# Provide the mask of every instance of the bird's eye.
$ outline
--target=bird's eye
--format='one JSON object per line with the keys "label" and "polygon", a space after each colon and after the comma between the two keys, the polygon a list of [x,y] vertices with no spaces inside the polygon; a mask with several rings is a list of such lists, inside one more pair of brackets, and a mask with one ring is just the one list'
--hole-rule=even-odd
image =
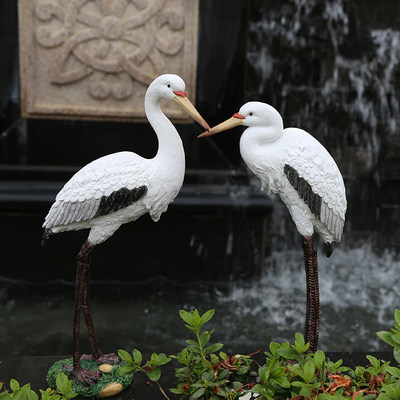
{"label": "bird's eye", "polygon": [[249,116],[253,116],[253,112],[251,112],[250,111]]}
{"label": "bird's eye", "polygon": [[169,89],[171,86],[171,84],[168,83],[167,86]]}

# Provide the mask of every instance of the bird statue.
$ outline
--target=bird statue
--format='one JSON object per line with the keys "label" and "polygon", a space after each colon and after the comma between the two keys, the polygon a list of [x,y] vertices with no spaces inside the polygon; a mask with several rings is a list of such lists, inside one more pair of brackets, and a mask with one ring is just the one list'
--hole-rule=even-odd
{"label": "bird statue", "polygon": [[[80,358],[91,358],[100,363],[116,364],[119,357],[115,354],[102,354],[97,341],[89,301],[90,259],[94,248],[114,234],[121,225],[135,220],[148,212],[153,221],[157,221],[177,195],[183,183],[185,168],[185,154],[181,139],[175,127],[162,111],[160,104],[161,99],[175,100],[186,112],[206,130],[211,128],[187,98],[184,81],[178,75],[166,74],[158,77],[150,84],[145,95],[145,113],[158,138],[159,147],[156,156],[150,160],[131,152],[125,151],[112,154],[96,159],[79,170],[65,185],[58,194],[45,219],[44,226],[43,243],[51,235],[66,231],[89,229],[89,236],[77,255],[77,262],[73,332],[73,358],[72,375],[82,382],[92,386],[100,376],[100,372],[84,369],[80,363]],[[80,356],[79,332],[80,328],[80,313],[82,309],[90,340],[92,354]]]}
{"label": "bird statue", "polygon": [[313,241],[313,233],[317,231],[325,244],[326,256],[331,256],[335,244],[341,240],[345,219],[347,204],[343,179],[335,162],[326,149],[312,136],[302,129],[294,128],[284,128],[282,117],[276,109],[265,103],[254,101],[245,104],[229,119],[198,136],[205,137],[241,125],[247,126],[240,139],[240,153],[247,166],[261,181],[262,187],[269,195],[273,193],[278,194],[287,207],[299,233],[302,237],[306,274],[307,297],[306,306],[305,340],[310,343],[309,351],[313,352],[317,350],[319,331],[319,319],[320,309],[317,251]]}

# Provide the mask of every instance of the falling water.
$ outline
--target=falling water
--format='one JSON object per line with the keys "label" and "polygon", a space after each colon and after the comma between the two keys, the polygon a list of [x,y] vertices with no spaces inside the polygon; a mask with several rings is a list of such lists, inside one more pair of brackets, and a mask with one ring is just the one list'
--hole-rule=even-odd
{"label": "falling water", "polygon": [[[177,315],[180,309],[198,309],[202,312],[211,308],[216,308],[216,314],[208,328],[215,328],[214,340],[224,343],[226,351],[252,352],[261,348],[266,350],[270,341],[292,341],[296,332],[303,332],[305,304],[305,282],[301,251],[275,251],[265,260],[266,266],[262,278],[246,285],[233,285],[227,290],[215,289],[196,283],[182,285],[166,280],[156,280],[139,286],[121,282],[107,287],[102,282],[93,282],[93,305],[99,339],[106,351],[113,351],[115,346],[128,349],[139,348],[146,352],[177,352],[191,335]],[[399,305],[399,295],[393,288],[394,272],[400,270],[400,256],[388,251],[378,256],[370,246],[349,250],[336,249],[331,258],[320,257],[321,295],[321,316],[320,347],[326,351],[386,351],[390,348],[376,337],[376,331],[390,329],[393,324],[394,305]],[[0,354],[17,355],[49,355],[70,353],[73,284],[54,282],[37,290],[26,285],[18,287],[18,296],[3,288],[0,295]],[[90,349],[84,334],[83,348]]]}
{"label": "falling water", "polygon": [[[318,1],[292,0],[275,6],[262,7],[250,24],[250,49],[248,53],[249,70],[255,75],[248,82],[247,97],[254,99],[263,99],[278,108],[285,117],[285,122],[308,129],[331,148],[335,147],[359,147],[357,157],[369,172],[376,168],[381,148],[382,136],[397,134],[400,120],[400,107],[395,83],[400,57],[400,32],[392,29],[374,29],[364,32],[352,11],[352,2],[345,0]],[[351,159],[347,161],[346,172],[352,173]],[[362,39],[357,38],[354,25],[361,31]]]}

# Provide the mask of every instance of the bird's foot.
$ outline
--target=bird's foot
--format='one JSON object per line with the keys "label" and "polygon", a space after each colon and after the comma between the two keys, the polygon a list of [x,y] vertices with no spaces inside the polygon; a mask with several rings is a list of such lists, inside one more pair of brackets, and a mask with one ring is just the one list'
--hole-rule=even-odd
{"label": "bird's foot", "polygon": [[113,365],[117,364],[121,361],[118,355],[114,353],[110,353],[108,354],[104,354],[96,360],[98,362],[103,364],[104,363],[110,364]]}
{"label": "bird's foot", "polygon": [[65,364],[64,369],[71,371],[71,373],[77,380],[90,386],[96,383],[101,376],[102,376],[100,371],[94,370],[88,370],[81,367],[78,367],[74,368],[70,365],[66,365]]}
{"label": "bird's foot", "polygon": [[98,357],[97,358],[92,355],[85,354],[81,356],[81,359],[91,359],[96,361],[97,363],[102,364],[109,364],[114,365],[119,363],[120,359],[118,355],[114,353],[111,353],[107,354],[102,354]]}
{"label": "bird's foot", "polygon": [[92,385],[96,383],[97,381],[101,376],[101,375],[100,371],[91,370],[87,370],[80,367],[81,368],[75,369],[71,372],[80,382],[85,383],[91,386]]}

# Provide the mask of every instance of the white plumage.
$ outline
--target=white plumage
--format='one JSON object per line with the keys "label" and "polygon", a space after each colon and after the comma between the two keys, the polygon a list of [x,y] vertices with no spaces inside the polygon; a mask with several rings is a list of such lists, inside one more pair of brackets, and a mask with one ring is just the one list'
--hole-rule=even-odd
{"label": "white plumage", "polygon": [[[184,94],[185,84],[179,76],[169,74],[158,77],[148,88],[145,99],[146,116],[156,132],[159,142],[159,150],[154,159],[147,159],[131,152],[120,152],[102,157],[86,165],[70,179],[59,193],[47,216],[43,225],[47,232],[56,233],[69,230],[91,229],[88,240],[95,245],[103,242],[117,230],[121,224],[133,221],[148,212],[154,221],[157,221],[177,195],[183,183],[185,167],[185,157],[182,142],[175,128],[162,111],[160,105],[161,98],[173,99],[184,102],[186,108],[188,101]],[[108,203],[114,202],[114,211],[110,203],[112,213],[98,209],[102,203],[106,203],[108,198]],[[191,115],[207,129],[208,124],[198,115]],[[133,202],[125,198],[131,194]]]}
{"label": "white plumage", "polygon": [[[243,159],[252,172],[261,180],[262,187],[268,194],[277,193],[288,208],[299,232],[303,236],[311,236],[314,230],[321,235],[325,243],[339,242],[342,235],[347,204],[343,179],[335,162],[326,149],[313,137],[302,129],[294,128],[283,128],[282,118],[276,109],[267,104],[255,101],[246,103],[233,117],[199,136],[208,136],[241,124],[249,127],[243,132],[240,141],[240,151]],[[306,191],[311,188],[312,192]]]}
{"label": "white plumage", "polygon": [[92,358],[99,363],[117,364],[119,357],[113,353],[104,355],[98,347],[89,301],[90,256],[95,246],[109,238],[121,225],[135,220],[147,212],[153,220],[157,221],[177,195],[183,183],[185,167],[185,156],[182,142],[174,126],[161,110],[160,102],[162,98],[177,101],[182,108],[206,129],[211,129],[186,97],[184,81],[176,75],[166,74],[155,79],[146,91],[145,100],[145,109],[146,115],[158,138],[159,146],[156,156],[152,159],[147,159],[131,152],[120,152],[102,157],[86,165],[69,180],[58,194],[54,203],[45,219],[43,242],[52,234],[71,230],[90,229],[88,238],[78,254],[77,261],[73,339],[73,359],[72,374],[80,381],[92,385],[101,375],[100,371],[84,369],[80,363],[79,335],[80,327],[80,314],[81,308],[84,314],[92,350],[92,354],[84,358]]}
{"label": "white plumage", "polygon": [[303,247],[306,271],[307,291],[307,303],[305,337],[313,352],[317,349],[319,326],[319,293],[317,251],[313,242],[313,233],[317,232],[326,244],[326,253],[329,257],[333,250],[333,244],[340,241],[343,230],[347,205],[343,179],[335,162],[326,149],[314,138],[302,129],[294,128],[284,128],[282,118],[276,109],[267,104],[259,102],[248,102],[231,118],[199,136],[204,137],[229,129],[242,124],[248,127],[243,133],[240,140],[240,151],[243,159],[252,172],[261,180],[263,190],[269,194],[274,193],[278,194],[287,207],[296,226],[303,239]]}

